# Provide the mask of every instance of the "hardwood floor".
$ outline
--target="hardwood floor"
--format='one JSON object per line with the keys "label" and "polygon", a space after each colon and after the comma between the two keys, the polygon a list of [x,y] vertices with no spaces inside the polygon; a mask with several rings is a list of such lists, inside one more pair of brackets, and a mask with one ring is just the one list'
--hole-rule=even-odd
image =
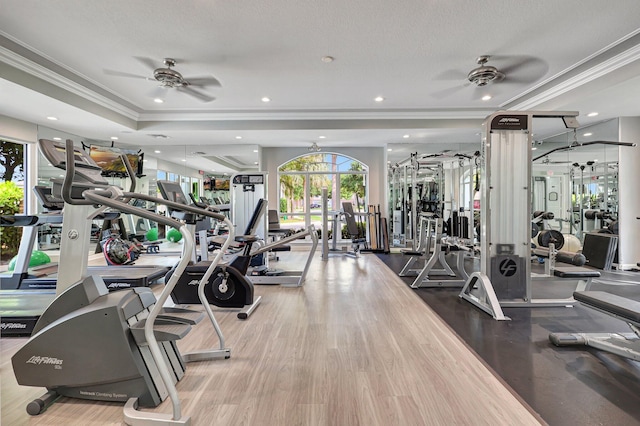
{"label": "hardwood floor", "polygon": [[[264,296],[262,303],[247,321],[237,320],[235,311],[214,310],[233,354],[230,359],[187,364],[187,373],[178,386],[184,414],[191,416],[194,425],[533,425],[542,423],[450,330],[428,306],[374,255],[365,254],[358,259],[337,256],[323,262],[317,252],[304,287],[256,286],[256,294]],[[75,400],[63,398],[38,417],[30,417],[25,410],[25,405],[44,390],[16,385],[9,357],[27,340],[2,338],[1,343],[2,425],[99,425],[122,424],[122,405]],[[203,321],[179,343],[180,350],[187,351],[216,345],[215,334]],[[302,254],[295,252],[283,254],[279,267],[294,266]],[[152,411],[170,412],[172,406],[166,401]]]}

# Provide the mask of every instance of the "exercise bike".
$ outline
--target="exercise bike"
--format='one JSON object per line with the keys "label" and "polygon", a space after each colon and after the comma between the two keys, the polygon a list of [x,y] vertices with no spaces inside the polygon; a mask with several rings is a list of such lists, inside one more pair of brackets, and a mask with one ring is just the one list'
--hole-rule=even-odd
{"label": "exercise bike", "polygon": [[[240,319],[247,319],[261,302],[261,297],[254,297],[254,285],[246,276],[251,260],[251,254],[252,245],[259,239],[255,236],[250,234],[266,210],[267,204],[266,200],[261,199],[254,211],[246,231],[247,235],[235,236],[234,241],[240,244],[241,253],[236,255],[227,263],[218,265],[211,275],[205,287],[205,295],[209,304],[223,308],[245,308],[236,315]],[[182,305],[201,304],[197,291],[198,285],[211,263],[206,260],[188,265],[170,295],[174,303]],[[188,205],[181,187],[174,182],[166,181],[157,181],[161,193],[166,200]],[[173,208],[169,213],[175,217],[179,217],[186,221],[185,213]],[[171,269],[167,274],[165,280],[169,280],[173,273]],[[230,221],[227,226],[232,227]],[[195,207],[191,205],[192,212]],[[189,218],[190,221],[197,218]]]}

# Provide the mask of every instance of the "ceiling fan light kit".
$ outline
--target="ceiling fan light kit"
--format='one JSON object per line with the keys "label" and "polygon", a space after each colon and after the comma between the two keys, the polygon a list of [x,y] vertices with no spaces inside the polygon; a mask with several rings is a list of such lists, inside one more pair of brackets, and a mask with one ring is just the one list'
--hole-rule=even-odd
{"label": "ceiling fan light kit", "polygon": [[188,84],[184,79],[182,75],[177,71],[170,68],[176,65],[176,61],[171,58],[165,58],[164,61],[166,68],[159,68],[154,70],[154,78],[164,87],[168,87],[173,88],[179,86],[185,86]]}
{"label": "ceiling fan light kit", "polygon": [[469,81],[475,84],[479,87],[484,86],[492,82],[501,80],[506,76],[496,68],[485,63],[491,58],[487,55],[483,55],[478,57],[476,61],[480,66],[470,71],[467,77]]}

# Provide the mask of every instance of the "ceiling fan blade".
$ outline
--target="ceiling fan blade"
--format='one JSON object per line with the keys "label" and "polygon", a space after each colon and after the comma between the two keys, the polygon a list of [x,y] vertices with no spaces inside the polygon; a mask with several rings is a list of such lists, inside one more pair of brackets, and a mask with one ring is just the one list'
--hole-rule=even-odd
{"label": "ceiling fan blade", "polygon": [[534,65],[537,62],[541,61],[533,57],[527,56],[516,56],[508,58],[512,63],[509,65],[499,66],[500,71],[504,73],[513,73],[518,71],[524,68],[527,68]]}
{"label": "ceiling fan blade", "polygon": [[505,83],[512,83],[529,84],[535,82],[545,75],[548,70],[547,64],[542,60],[534,57],[526,56],[512,58],[513,63],[497,68],[506,75]]}
{"label": "ceiling fan blade", "polygon": [[158,62],[157,62],[150,58],[134,56],[134,58],[151,70],[155,70],[155,69],[163,66],[162,64],[158,65]]}
{"label": "ceiling fan blade", "polygon": [[460,84],[459,86],[455,86],[451,87],[431,93],[431,97],[432,96],[438,99],[443,99],[451,96],[455,94],[459,91],[463,89],[468,85],[465,84]]}
{"label": "ceiling fan blade", "polygon": [[213,76],[203,77],[185,78],[189,85],[194,86],[202,87],[211,86],[222,87],[221,83]]}
{"label": "ceiling fan blade", "polygon": [[204,102],[210,102],[216,99],[215,97],[212,97],[202,93],[188,86],[181,86],[175,88],[180,92],[187,94]]}
{"label": "ceiling fan blade", "polygon": [[434,80],[450,81],[459,80],[466,80],[468,74],[456,69],[450,69],[452,70],[447,70],[435,76]]}
{"label": "ceiling fan blade", "polygon": [[104,69],[103,71],[105,74],[114,76],[132,78],[150,80],[155,80],[144,76],[131,73],[123,72],[114,70]]}

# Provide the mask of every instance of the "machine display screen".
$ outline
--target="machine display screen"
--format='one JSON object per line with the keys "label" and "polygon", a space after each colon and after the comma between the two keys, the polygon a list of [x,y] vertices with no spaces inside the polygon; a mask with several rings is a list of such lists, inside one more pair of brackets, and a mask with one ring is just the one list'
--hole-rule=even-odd
{"label": "machine display screen", "polygon": [[174,202],[182,204],[187,205],[189,204],[180,185],[178,183],[169,181],[157,181],[158,188],[160,191],[164,199]]}

